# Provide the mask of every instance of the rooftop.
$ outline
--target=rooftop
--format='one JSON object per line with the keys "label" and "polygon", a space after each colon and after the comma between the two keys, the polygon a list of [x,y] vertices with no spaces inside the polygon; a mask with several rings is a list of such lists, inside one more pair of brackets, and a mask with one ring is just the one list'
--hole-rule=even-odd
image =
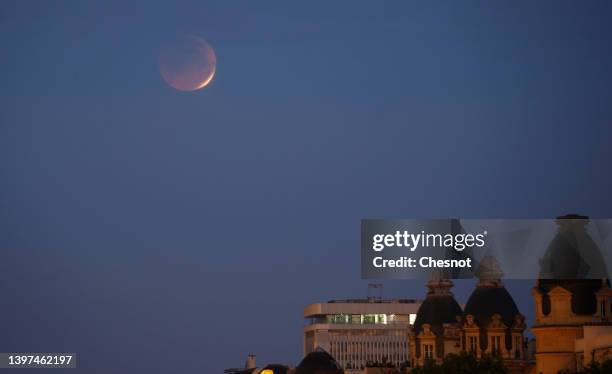
{"label": "rooftop", "polygon": [[369,303],[390,304],[398,304],[396,303],[404,304],[408,304],[419,303],[422,301],[418,299],[390,299],[368,298],[363,299],[338,299],[330,300],[326,303],[357,303],[355,304],[364,303]]}
{"label": "rooftop", "polygon": [[337,299],[326,302],[312,304],[305,307],[304,314],[305,318],[319,317],[331,315],[367,315],[371,314],[400,315],[405,315],[416,314],[422,300],[414,299],[390,299],[388,300],[376,298],[365,298],[363,299]]}

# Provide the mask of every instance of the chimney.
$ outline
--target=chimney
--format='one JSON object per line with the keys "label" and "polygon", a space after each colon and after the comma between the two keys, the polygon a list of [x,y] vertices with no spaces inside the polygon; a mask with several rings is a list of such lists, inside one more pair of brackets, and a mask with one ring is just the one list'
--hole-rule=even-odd
{"label": "chimney", "polygon": [[256,366],[256,356],[253,354],[249,354],[246,361],[245,366],[246,369],[254,369]]}

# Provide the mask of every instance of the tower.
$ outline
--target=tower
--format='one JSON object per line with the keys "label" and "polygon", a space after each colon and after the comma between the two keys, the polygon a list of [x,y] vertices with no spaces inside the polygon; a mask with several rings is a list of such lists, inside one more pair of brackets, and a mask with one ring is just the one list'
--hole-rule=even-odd
{"label": "tower", "polygon": [[446,354],[460,352],[460,343],[459,320],[462,314],[462,310],[451,291],[453,284],[450,280],[443,278],[441,272],[435,271],[427,285],[429,290],[417,313],[414,325],[410,335],[410,354],[412,366],[421,365],[428,359],[433,359],[440,362]]}
{"label": "tower", "polygon": [[[576,371],[581,369],[584,363],[589,363],[591,358],[585,356],[586,352],[577,351],[578,342],[583,338],[585,325],[594,326],[603,326],[610,325],[610,302],[612,295],[605,265],[598,248],[588,234],[585,228],[588,223],[588,217],[573,215],[557,217],[558,230],[540,263],[540,277],[532,291],[535,303],[535,325],[531,328],[536,338],[536,373],[555,374],[563,370]],[[583,279],[586,268],[603,277],[596,279]]]}
{"label": "tower", "polygon": [[479,357],[486,355],[495,355],[503,359],[510,372],[522,373],[526,364],[526,359],[523,333],[526,327],[524,317],[519,311],[512,297],[504,286],[501,280],[503,273],[495,257],[487,256],[481,262],[475,274],[480,279],[466,304],[463,315],[462,338],[462,349]]}

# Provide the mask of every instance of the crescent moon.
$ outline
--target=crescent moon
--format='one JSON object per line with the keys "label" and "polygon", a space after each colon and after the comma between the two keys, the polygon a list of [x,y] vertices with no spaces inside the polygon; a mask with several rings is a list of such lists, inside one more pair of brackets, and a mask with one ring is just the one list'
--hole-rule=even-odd
{"label": "crescent moon", "polygon": [[194,90],[197,90],[203,88],[209,84],[213,79],[216,71],[216,67],[215,69],[213,69],[212,73],[209,77],[208,79],[207,79],[200,85]]}
{"label": "crescent moon", "polygon": [[162,77],[167,84],[176,89],[182,91],[195,91],[204,88],[213,80],[216,70],[216,56],[214,51],[210,45],[203,39],[194,35],[187,35],[173,40],[162,47],[159,59],[159,68]]}

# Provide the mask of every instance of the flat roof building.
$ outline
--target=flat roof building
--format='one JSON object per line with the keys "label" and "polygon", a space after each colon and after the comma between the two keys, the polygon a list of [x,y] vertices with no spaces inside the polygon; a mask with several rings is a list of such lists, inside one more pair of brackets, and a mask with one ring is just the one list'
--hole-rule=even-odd
{"label": "flat roof building", "polygon": [[413,299],[384,300],[377,298],[362,299],[332,300],[326,303],[309,304],[304,310],[304,318],[308,319],[308,323],[304,328],[304,356],[319,347],[330,353],[346,371],[362,370],[367,363],[384,362],[392,363],[397,366],[409,361],[409,349],[408,338],[410,326],[414,323],[421,301]]}

